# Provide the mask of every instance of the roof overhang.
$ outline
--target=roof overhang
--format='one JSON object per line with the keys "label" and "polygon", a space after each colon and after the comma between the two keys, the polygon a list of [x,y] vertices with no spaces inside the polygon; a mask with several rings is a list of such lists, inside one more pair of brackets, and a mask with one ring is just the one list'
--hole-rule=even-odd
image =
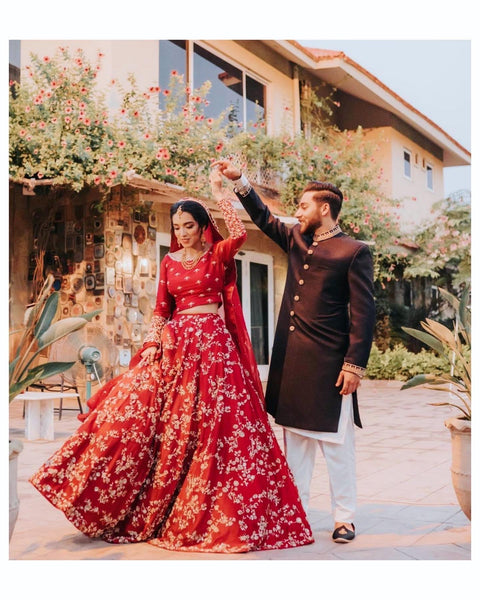
{"label": "roof overhang", "polygon": [[443,162],[445,167],[471,165],[471,153],[463,147],[451,136],[430,119],[415,108],[390,89],[374,76],[342,52],[328,51],[321,51],[317,54],[302,46],[298,42],[287,40],[266,40],[265,43],[287,59],[297,64],[316,77],[342,91],[379,107],[392,113],[429,139],[443,150],[444,158]]}

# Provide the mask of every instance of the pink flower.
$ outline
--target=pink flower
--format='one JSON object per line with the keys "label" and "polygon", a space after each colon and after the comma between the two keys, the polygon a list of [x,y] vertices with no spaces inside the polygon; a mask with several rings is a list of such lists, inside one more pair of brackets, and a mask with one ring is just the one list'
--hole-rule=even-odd
{"label": "pink flower", "polygon": [[26,134],[26,130],[22,129],[19,131],[19,135],[22,137],[24,137]]}
{"label": "pink flower", "polygon": [[65,117],[65,123],[67,123],[67,124],[71,122],[71,121],[70,117]]}
{"label": "pink flower", "polygon": [[49,58],[51,57],[45,56],[43,58],[43,62],[45,63],[49,63],[51,59]]}
{"label": "pink flower", "polygon": [[172,70],[171,72],[171,76],[177,76],[178,74],[176,70]]}
{"label": "pink flower", "polygon": [[166,89],[164,91],[163,89],[163,94],[166,96],[170,95],[170,90]]}
{"label": "pink flower", "polygon": [[37,172],[37,176],[40,180],[41,179],[44,177],[43,173],[39,172],[38,174]]}
{"label": "pink flower", "polygon": [[360,228],[357,226],[355,226],[353,230],[356,234],[357,233],[360,231]]}
{"label": "pink flower", "polygon": [[223,148],[223,143],[219,142],[215,148],[215,149],[217,152],[221,152]]}
{"label": "pink flower", "polygon": [[95,185],[99,185],[101,181],[101,179],[98,175],[97,177],[95,177],[94,181]]}
{"label": "pink flower", "polygon": [[120,148],[124,148],[126,144],[125,143],[124,141],[119,141],[117,144],[118,147]]}
{"label": "pink flower", "polygon": [[144,135],[144,139],[150,139],[151,137],[152,136],[148,133],[145,133]]}
{"label": "pink flower", "polygon": [[46,125],[45,122],[41,121],[42,122],[39,122],[38,126],[40,129],[44,129]]}

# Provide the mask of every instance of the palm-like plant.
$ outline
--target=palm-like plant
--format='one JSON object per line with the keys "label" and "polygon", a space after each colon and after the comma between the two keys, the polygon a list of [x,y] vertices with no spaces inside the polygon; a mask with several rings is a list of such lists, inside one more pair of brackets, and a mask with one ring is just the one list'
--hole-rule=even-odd
{"label": "palm-like plant", "polygon": [[57,319],[59,292],[51,292],[51,288],[54,281],[53,275],[49,275],[44,284],[37,301],[26,311],[24,329],[12,360],[9,365],[9,403],[18,394],[34,383],[65,371],[73,366],[74,362],[48,362],[40,364],[36,364],[42,353],[56,341],[83,327],[96,315],[101,311],[97,310],[78,317],[71,317],[59,320]]}
{"label": "palm-like plant", "polygon": [[447,402],[431,403],[435,406],[451,406],[459,409],[462,414],[461,418],[471,422],[471,310],[469,306],[470,298],[470,285],[466,285],[460,299],[457,298],[445,290],[439,288],[441,295],[451,304],[455,311],[455,325],[453,330],[433,320],[429,319],[421,323],[424,331],[404,327],[401,329],[427,345],[441,355],[449,359],[451,366],[450,373],[445,373],[441,375],[425,374],[417,375],[409,380],[402,386],[402,390],[421,385],[431,389],[447,392],[457,397],[459,401],[458,403]]}

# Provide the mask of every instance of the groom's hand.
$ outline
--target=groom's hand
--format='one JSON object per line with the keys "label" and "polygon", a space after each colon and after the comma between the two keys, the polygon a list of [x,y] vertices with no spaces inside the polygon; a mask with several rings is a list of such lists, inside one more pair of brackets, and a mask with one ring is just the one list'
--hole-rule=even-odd
{"label": "groom's hand", "polygon": [[236,180],[240,178],[243,173],[228,160],[217,160],[212,163],[211,168],[218,167],[219,172],[227,178],[231,180]]}
{"label": "groom's hand", "polygon": [[351,394],[357,390],[360,385],[361,379],[359,376],[350,372],[342,370],[340,373],[336,383],[336,387],[341,387],[340,392],[341,395],[347,395]]}

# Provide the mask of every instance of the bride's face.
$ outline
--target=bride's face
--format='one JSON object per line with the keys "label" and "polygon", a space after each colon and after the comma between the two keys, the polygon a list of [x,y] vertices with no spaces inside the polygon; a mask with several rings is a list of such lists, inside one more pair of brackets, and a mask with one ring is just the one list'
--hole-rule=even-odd
{"label": "bride's face", "polygon": [[173,230],[179,244],[185,248],[191,248],[197,250],[201,250],[202,248],[201,238],[202,234],[202,229],[199,224],[190,213],[183,211],[179,214],[178,212],[173,215],[172,220]]}

